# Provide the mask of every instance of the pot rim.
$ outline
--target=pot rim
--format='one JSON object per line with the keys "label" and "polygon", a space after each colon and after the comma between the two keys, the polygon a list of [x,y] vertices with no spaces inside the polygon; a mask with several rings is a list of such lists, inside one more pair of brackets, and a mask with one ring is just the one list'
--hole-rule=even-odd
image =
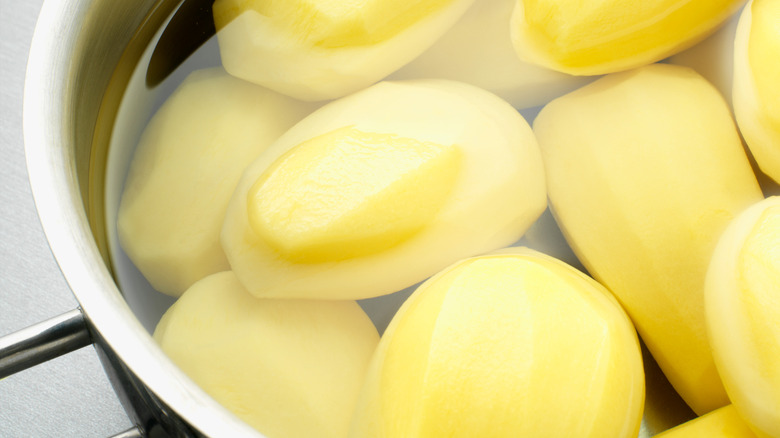
{"label": "pot rim", "polygon": [[140,381],[190,425],[206,436],[223,436],[257,438],[262,436],[208,396],[168,359],[136,318],[125,301],[101,256],[88,222],[76,174],[72,131],[77,112],[72,106],[77,88],[72,84],[79,79],[76,69],[78,56],[90,56],[84,42],[88,37],[82,24],[98,0],[45,0],[35,28],[30,50],[24,88],[23,127],[26,162],[34,200],[43,229],[59,267],[78,302],[92,330],[98,334],[92,339],[104,340],[107,345]]}

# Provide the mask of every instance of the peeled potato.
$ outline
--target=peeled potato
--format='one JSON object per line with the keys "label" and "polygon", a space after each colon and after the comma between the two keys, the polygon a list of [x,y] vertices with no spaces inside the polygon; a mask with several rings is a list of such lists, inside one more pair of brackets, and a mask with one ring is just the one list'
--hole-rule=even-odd
{"label": "peeled potato", "polygon": [[361,0],[345,2],[320,0],[215,0],[213,7],[214,17],[223,65],[229,73],[299,99],[312,101],[337,98],[359,90],[382,79],[420,54],[460,18],[475,0]]}
{"label": "peeled potato", "polygon": [[780,333],[780,197],[770,197],[749,208],[731,223],[720,239],[709,268],[706,286],[706,305],[708,329],[717,366],[732,402],[742,416],[760,437],[780,438]]}
{"label": "peeled potato", "polygon": [[578,75],[590,75],[610,73],[634,68],[655,62],[691,46],[712,32],[740,7],[744,0],[662,0],[651,1],[630,0],[517,0],[512,19],[513,44],[521,59],[563,72]]}
{"label": "peeled potato", "polygon": [[461,81],[480,87],[501,97],[518,109],[535,107],[587,83],[592,78],[576,77],[555,71],[522,61],[516,55],[511,42],[509,24],[515,0],[479,0],[472,5],[465,15],[432,46],[428,50],[392,75],[388,79],[440,78]]}
{"label": "peeled potato", "polygon": [[287,129],[314,109],[313,104],[304,104],[226,74],[221,68],[193,72],[171,96],[154,116],[145,130],[133,158],[122,196],[118,214],[118,234],[123,249],[154,288],[169,295],[177,296],[198,280],[210,274],[230,269],[219,242],[219,233],[229,199],[245,167]]}
{"label": "peeled potato", "polygon": [[361,394],[350,434],[353,438],[488,437],[635,438],[638,434],[644,398],[644,378],[640,348],[633,326],[614,298],[600,284],[558,260],[524,248],[515,248],[455,263],[420,286],[396,314],[376,350]]}
{"label": "peeled potato", "polygon": [[740,19],[736,36],[734,55],[734,79],[733,98],[735,115],[744,138],[760,169],[775,181],[780,183],[780,32],[777,25],[780,20],[780,2],[769,0],[753,0],[745,8]]}
{"label": "peeled potato", "polygon": [[153,336],[166,354],[193,380],[216,400],[269,438],[290,438],[309,437],[342,438],[346,435],[359,391],[371,356],[379,340],[376,329],[357,303],[345,301],[316,302],[301,300],[277,300],[257,299],[248,294],[231,271],[212,275],[196,283],[164,314]]}
{"label": "peeled potato", "polygon": [[727,405],[702,416],[675,427],[655,436],[655,438],[756,438],[745,422],[739,415],[733,405]]}
{"label": "peeled potato", "polygon": [[535,138],[527,123],[511,106],[489,93],[468,85],[446,81],[414,81],[380,84],[323,107],[296,125],[246,170],[231,201],[222,232],[222,243],[233,270],[251,293],[258,296],[299,298],[350,299],[373,297],[403,289],[427,278],[453,261],[514,243],[544,210],[546,203],[543,169]]}
{"label": "peeled potato", "polygon": [[534,128],[544,159],[551,209],[564,235],[587,270],[619,298],[656,361],[678,393],[699,415],[729,403],[717,372],[706,332],[704,305],[704,277],[719,235],[738,213],[763,197],[747,158],[727,104],[714,87],[691,69],[670,65],[656,64],[625,72],[609,75],[548,104],[534,121]]}

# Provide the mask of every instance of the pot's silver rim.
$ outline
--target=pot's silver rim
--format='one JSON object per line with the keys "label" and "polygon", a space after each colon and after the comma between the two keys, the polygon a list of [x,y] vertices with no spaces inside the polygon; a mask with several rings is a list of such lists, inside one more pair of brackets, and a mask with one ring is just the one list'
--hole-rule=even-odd
{"label": "pot's silver rim", "polygon": [[185,421],[206,436],[261,437],[258,433],[214,401],[201,390],[165,356],[135,317],[122,296],[103,261],[92,236],[82,202],[72,157],[68,156],[67,142],[73,139],[68,124],[73,122],[69,106],[75,89],[68,78],[72,78],[75,53],[84,37],[80,25],[96,0],[46,0],[43,5],[33,37],[25,82],[23,120],[25,151],[30,182],[37,210],[47,239],[58,264],[90,324],[127,367],[161,400],[173,409]]}

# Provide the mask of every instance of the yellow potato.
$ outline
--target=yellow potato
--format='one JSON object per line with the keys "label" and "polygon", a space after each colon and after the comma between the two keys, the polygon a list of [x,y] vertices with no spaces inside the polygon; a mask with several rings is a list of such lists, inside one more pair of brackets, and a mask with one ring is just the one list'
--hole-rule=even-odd
{"label": "yellow potato", "polygon": [[605,74],[634,68],[655,62],[691,46],[710,34],[743,4],[745,0],[657,0],[653,1],[631,0],[517,0],[512,20],[513,43],[518,55],[524,60],[566,73],[580,75]]}
{"label": "yellow potato", "polygon": [[350,438],[487,437],[635,438],[638,434],[644,398],[644,378],[640,348],[633,326],[612,295],[595,281],[558,260],[524,248],[512,248],[498,253],[457,262],[420,286],[396,314],[382,338],[371,363],[354,418]]}
{"label": "yellow potato", "polygon": [[733,217],[763,197],[746,156],[728,107],[714,87],[692,70],[677,66],[657,64],[627,72],[610,75],[548,104],[535,120],[534,129],[544,158],[551,209],[565,237],[590,274],[617,295],[662,370],[683,399],[700,415],[729,402],[718,375],[706,334],[704,308],[704,276],[718,238]]}
{"label": "yellow potato", "polygon": [[228,75],[220,68],[195,71],[177,89],[154,116],[145,130],[133,157],[119,207],[117,225],[122,248],[155,289],[172,296],[179,296],[196,281],[210,274],[230,269],[219,242],[219,234],[229,199],[245,167],[286,130],[314,109],[313,105],[299,102]]}
{"label": "yellow potato", "polygon": [[770,197],[747,209],[731,223],[721,238],[711,262],[706,281],[706,310],[708,328],[717,366],[731,400],[736,409],[760,437],[776,438],[780,436],[780,197]]}
{"label": "yellow potato", "polygon": [[478,88],[450,81],[415,81],[394,83],[385,82],[325,106],[296,125],[247,169],[230,203],[222,232],[222,243],[233,270],[251,294],[269,297],[348,299],[374,297],[400,290],[423,280],[458,259],[513,244],[545,209],[546,197],[542,162],[533,133],[523,118],[509,104]]}
{"label": "yellow potato", "polygon": [[689,421],[655,436],[655,438],[754,438],[756,437],[744,421],[739,415],[733,405],[728,405],[717,409],[705,415]]}
{"label": "yellow potato", "polygon": [[359,391],[371,356],[379,340],[376,329],[357,303],[345,301],[318,302],[301,300],[280,300],[258,299],[248,294],[231,271],[209,276],[193,285],[163,316],[153,336],[163,351],[194,381],[217,401],[269,438],[292,438],[309,437],[342,438],[346,435]]}
{"label": "yellow potato", "polygon": [[734,78],[733,99],[735,115],[743,136],[760,169],[775,181],[780,183],[780,78],[780,31],[777,24],[780,20],[780,1],[754,0],[746,6],[739,21],[734,48]]}
{"label": "yellow potato", "polygon": [[348,2],[327,0],[215,0],[213,10],[222,62],[229,73],[299,99],[312,101],[337,98],[364,88],[382,79],[420,54],[453,25],[475,0],[357,0]]}

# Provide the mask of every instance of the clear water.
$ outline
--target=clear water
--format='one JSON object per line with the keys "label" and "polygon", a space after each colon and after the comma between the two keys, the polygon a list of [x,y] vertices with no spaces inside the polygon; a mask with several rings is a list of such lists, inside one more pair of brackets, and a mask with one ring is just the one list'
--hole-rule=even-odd
{"label": "clear water", "polygon": [[[219,66],[220,60],[216,37],[207,42],[159,86],[150,89],[145,82],[146,70],[160,31],[144,54],[134,72],[128,86],[117,117],[110,146],[106,175],[106,225],[111,256],[116,279],[130,307],[147,330],[151,333],[162,315],[175,299],[155,291],[135,267],[119,245],[116,230],[116,219],[120,196],[133,152],[146,124],[165,100],[192,71],[203,68]],[[652,360],[648,360],[646,366],[648,382],[647,407],[640,437],[648,437],[666,428],[690,417],[691,413],[671,388]],[[546,212],[520,243],[560,258],[582,269],[575,257],[565,243],[550,214]],[[412,287],[387,296],[361,301],[362,305],[381,332],[389,322],[395,311],[416,287]],[[530,124],[541,107],[520,110]]]}

